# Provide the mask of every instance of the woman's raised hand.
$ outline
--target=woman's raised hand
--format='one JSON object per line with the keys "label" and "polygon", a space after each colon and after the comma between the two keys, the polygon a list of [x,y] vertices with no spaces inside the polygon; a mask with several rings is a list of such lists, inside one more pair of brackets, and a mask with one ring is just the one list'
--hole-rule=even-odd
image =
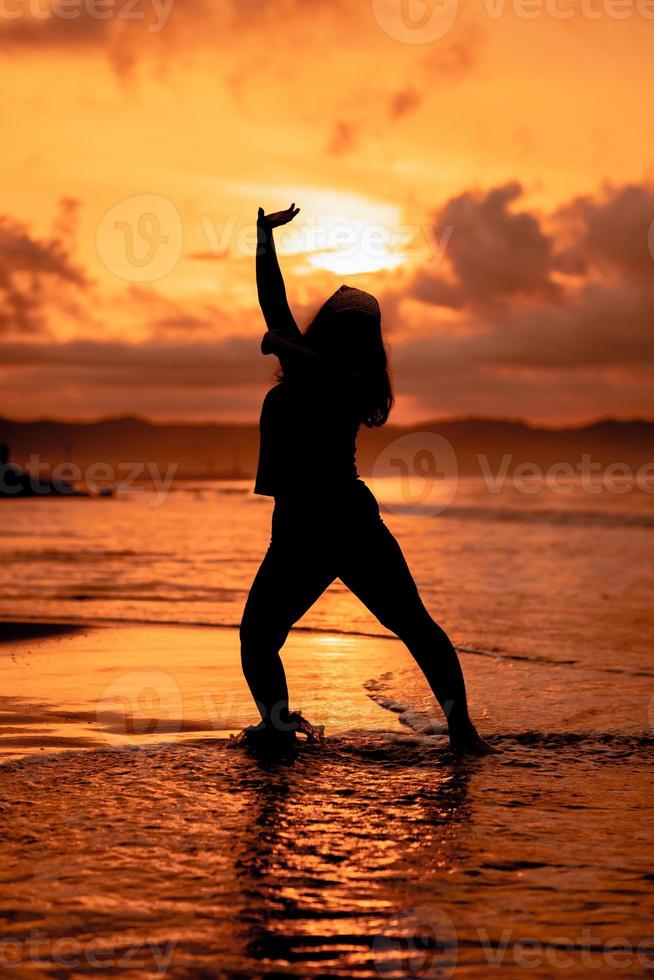
{"label": "woman's raised hand", "polygon": [[261,207],[258,210],[258,214],[257,223],[271,229],[284,225],[292,221],[301,210],[295,207],[294,201],[288,209],[266,215]]}

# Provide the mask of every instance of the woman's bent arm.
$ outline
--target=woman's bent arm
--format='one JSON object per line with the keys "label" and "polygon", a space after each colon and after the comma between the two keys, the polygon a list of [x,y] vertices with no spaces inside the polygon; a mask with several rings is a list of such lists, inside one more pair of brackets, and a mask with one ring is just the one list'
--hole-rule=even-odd
{"label": "woman's bent arm", "polygon": [[262,350],[266,353],[273,353],[287,362],[291,361],[304,369],[305,373],[311,371],[315,374],[328,374],[341,380],[354,382],[358,380],[357,373],[337,364],[330,363],[322,356],[278,331],[270,331],[263,337]]}

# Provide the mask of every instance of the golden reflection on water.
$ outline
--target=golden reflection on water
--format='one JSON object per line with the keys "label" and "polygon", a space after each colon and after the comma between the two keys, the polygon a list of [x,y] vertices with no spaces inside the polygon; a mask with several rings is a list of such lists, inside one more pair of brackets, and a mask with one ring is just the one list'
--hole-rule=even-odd
{"label": "golden reflection on water", "polygon": [[[143,969],[165,950],[171,957],[166,976],[178,980],[199,976],[446,976],[456,959],[473,975],[491,951],[497,954],[506,931],[515,939],[570,937],[579,967],[589,927],[596,947],[620,935],[639,942],[648,931],[650,827],[644,788],[652,738],[618,735],[572,740],[564,735],[503,738],[499,757],[455,764],[433,740],[362,731],[329,738],[325,744],[273,762],[208,741],[42,757],[8,764],[0,770],[4,797],[0,818],[2,933],[29,963],[36,943],[51,950],[40,975],[57,977],[56,942],[81,936],[115,950],[137,947]],[[511,946],[498,976],[520,977]],[[107,975],[130,976],[114,956]],[[530,972],[536,978],[550,977],[549,968]]]}
{"label": "golden reflection on water", "polygon": [[418,862],[429,876],[447,873],[465,848],[461,833],[468,819],[466,799],[470,773],[463,768],[455,775],[434,771],[428,789],[398,785],[394,768],[385,771],[359,764],[350,772],[346,758],[321,761],[318,755],[308,775],[295,760],[277,764],[255,761],[253,770],[242,778],[243,789],[255,790],[247,808],[240,851],[235,862],[235,872],[248,899],[241,919],[249,956],[273,955],[291,964],[298,959],[333,963],[335,959],[348,968],[371,968],[371,943],[384,927],[406,885],[407,872]]}

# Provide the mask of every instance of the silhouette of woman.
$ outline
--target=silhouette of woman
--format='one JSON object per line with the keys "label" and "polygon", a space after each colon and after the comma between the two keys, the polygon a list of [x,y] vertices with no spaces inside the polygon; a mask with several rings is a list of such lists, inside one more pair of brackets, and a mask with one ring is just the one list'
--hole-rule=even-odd
{"label": "silhouette of woman", "polygon": [[427,612],[397,541],[381,520],[378,504],[370,490],[358,477],[355,464],[356,438],[360,425],[381,426],[387,420],[393,401],[377,300],[368,293],[343,285],[322,307],[304,334],[298,328],[289,307],[273,240],[273,229],[291,221],[299,211],[293,204],[288,210],[266,215],[259,208],[256,274],[259,301],[268,329],[261,346],[264,354],[277,354],[281,365],[280,382],[268,392],[263,404],[260,423],[260,450],[255,492],[275,497],[270,545],[250,590],[240,629],[243,672],[263,722],[244,731],[248,740],[276,745],[294,738],[304,719],[289,711],[287,681],[279,653],[291,628],[338,576],[382,623],[406,644],[425,676],[447,719],[451,747],[457,751],[481,754],[489,750],[469,718],[463,676],[458,657],[448,637]]}

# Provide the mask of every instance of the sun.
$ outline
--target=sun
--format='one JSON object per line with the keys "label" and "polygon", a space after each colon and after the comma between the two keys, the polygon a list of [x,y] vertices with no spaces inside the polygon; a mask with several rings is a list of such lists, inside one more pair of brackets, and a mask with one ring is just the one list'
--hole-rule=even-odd
{"label": "sun", "polygon": [[304,241],[304,251],[309,269],[323,269],[338,275],[350,275],[368,273],[396,268],[405,260],[397,245],[407,235],[402,225],[402,214],[398,207],[360,195],[325,191],[312,191],[308,197],[305,218],[301,228],[301,237]]}
{"label": "sun", "polygon": [[386,201],[374,199],[365,195],[309,186],[300,187],[245,185],[231,185],[236,189],[258,199],[296,203],[302,210],[293,223],[278,230],[276,240],[279,254],[303,258],[304,262],[295,266],[295,272],[309,274],[318,268],[340,276],[362,274],[394,269],[410,260],[408,244],[415,235],[415,229],[404,220],[401,208]]}

